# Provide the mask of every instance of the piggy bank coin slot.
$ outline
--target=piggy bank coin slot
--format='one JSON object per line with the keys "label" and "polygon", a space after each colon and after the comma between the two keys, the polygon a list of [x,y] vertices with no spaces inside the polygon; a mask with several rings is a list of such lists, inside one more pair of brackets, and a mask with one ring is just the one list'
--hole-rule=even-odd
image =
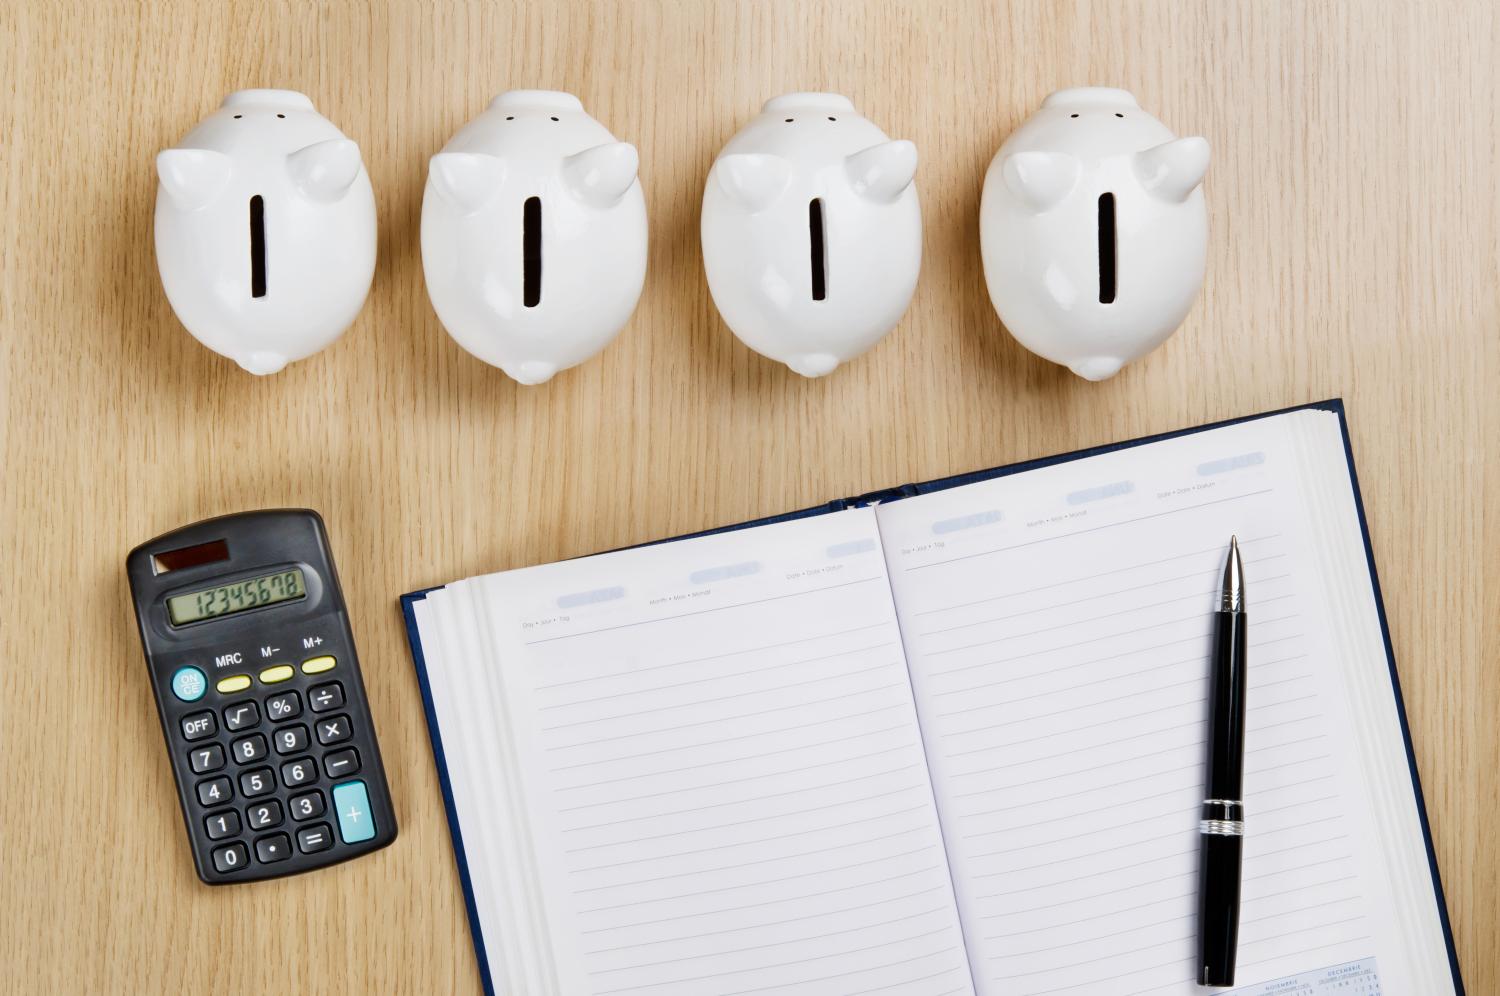
{"label": "piggy bank coin slot", "polygon": [[1105,304],[1113,303],[1116,296],[1116,234],[1115,201],[1113,193],[1107,192],[1100,195],[1098,202],[1098,235],[1099,302]]}
{"label": "piggy bank coin slot", "polygon": [[823,301],[826,297],[826,258],[823,211],[821,199],[813,198],[809,205],[810,260],[811,272],[811,293],[813,301]]}
{"label": "piggy bank coin slot", "polygon": [[266,257],[263,198],[259,195],[255,195],[249,201],[249,212],[251,279],[252,298],[260,298],[266,296],[267,281],[266,272]]}
{"label": "piggy bank coin slot", "polygon": [[536,307],[540,303],[541,293],[542,250],[542,203],[538,196],[530,196],[523,203],[523,303],[526,308]]}

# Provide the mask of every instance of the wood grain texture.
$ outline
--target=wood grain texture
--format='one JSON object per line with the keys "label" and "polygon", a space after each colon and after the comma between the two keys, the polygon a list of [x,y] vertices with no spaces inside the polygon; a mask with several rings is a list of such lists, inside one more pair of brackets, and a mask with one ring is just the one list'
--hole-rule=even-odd
{"label": "wood grain texture", "polygon": [[[1500,582],[1475,582],[1500,567],[1500,133],[1496,115],[1500,17],[1486,0],[1445,4],[1252,2],[694,3],[537,0],[480,4],[76,3],[18,0],[1,7],[0,443],[5,458],[0,642],[0,987],[13,992],[476,991],[478,978],[396,595],[424,584],[644,541],[873,489],[1331,396],[1344,396],[1460,957],[1472,993],[1500,993],[1500,786]],[[193,876],[131,613],[122,561],[133,544],[205,515],[282,504],[321,509],[332,532],[401,824],[401,838],[381,854],[290,881],[211,891]],[[1029,355],[1004,333],[985,296],[976,231],[981,175],[998,144],[1052,89],[1084,82],[1125,86],[1174,130],[1208,137],[1211,254],[1205,291],[1181,332],[1160,351],[1096,386]],[[417,229],[427,158],[498,91],[525,85],[571,90],[618,136],[639,146],[652,233],[647,288],[630,326],[603,355],[540,388],[522,388],[465,354],[443,334],[423,292]],[[152,252],[153,159],[235,88],[298,88],[362,146],[379,202],[379,264],[360,319],[337,345],[268,379],[253,378],[191,340],[169,311]],[[700,261],[696,226],[711,157],[768,96],[795,88],[840,90],[890,133],[919,145],[925,269],[909,316],[874,352],[823,380],[807,381],[741,347],[713,311]]]}

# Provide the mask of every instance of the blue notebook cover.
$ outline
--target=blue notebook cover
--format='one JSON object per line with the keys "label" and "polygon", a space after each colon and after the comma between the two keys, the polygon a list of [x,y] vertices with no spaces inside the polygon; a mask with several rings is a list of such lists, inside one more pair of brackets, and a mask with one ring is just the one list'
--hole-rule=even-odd
{"label": "blue notebook cover", "polygon": [[[1455,989],[1459,996],[1465,995],[1402,694],[1342,400],[1331,399],[1080,450],[1064,454],[875,491],[803,509],[641,544],[653,545],[831,513],[911,497],[1192,434],[1307,409],[1324,410],[1338,415],[1350,478],[1408,764]],[[401,595],[400,602],[421,694],[481,976],[486,994],[495,995],[442,741],[413,607],[434,587]]]}

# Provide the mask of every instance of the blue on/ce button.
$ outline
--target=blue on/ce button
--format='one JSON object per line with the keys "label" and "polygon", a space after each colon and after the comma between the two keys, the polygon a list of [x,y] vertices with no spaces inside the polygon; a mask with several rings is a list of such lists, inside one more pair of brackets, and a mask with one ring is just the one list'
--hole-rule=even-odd
{"label": "blue on/ce button", "polygon": [[340,835],[344,842],[352,844],[369,840],[376,835],[365,783],[360,779],[335,785],[332,789],[333,802],[338,821]]}
{"label": "blue on/ce button", "polygon": [[192,702],[202,698],[206,691],[207,685],[206,678],[203,672],[196,667],[185,666],[178,669],[173,675],[171,681],[171,688],[175,696],[183,701]]}

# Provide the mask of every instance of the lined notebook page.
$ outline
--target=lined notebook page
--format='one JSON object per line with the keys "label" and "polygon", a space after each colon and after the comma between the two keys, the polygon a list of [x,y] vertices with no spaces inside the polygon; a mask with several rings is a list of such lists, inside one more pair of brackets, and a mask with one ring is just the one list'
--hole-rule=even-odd
{"label": "lined notebook page", "polygon": [[616,996],[635,994],[905,993],[929,996],[973,991],[873,512],[861,510],[477,578],[476,602],[489,617],[488,641],[519,751],[526,807],[561,991]]}
{"label": "lined notebook page", "polygon": [[[1250,648],[1246,790],[1247,822],[1238,980],[1242,986],[1370,957],[1399,958],[1400,942],[1380,912],[1391,904],[1379,856],[1363,830],[1369,810],[1359,759],[1350,746],[1344,699],[1331,663],[1320,584],[1308,545],[1286,416],[1205,433],[893,503],[878,511],[978,992],[989,994],[1195,993],[1198,818],[1203,792],[1211,614],[1231,533],[1246,553]],[[1342,475],[1343,452],[1332,448],[1323,462]]]}

